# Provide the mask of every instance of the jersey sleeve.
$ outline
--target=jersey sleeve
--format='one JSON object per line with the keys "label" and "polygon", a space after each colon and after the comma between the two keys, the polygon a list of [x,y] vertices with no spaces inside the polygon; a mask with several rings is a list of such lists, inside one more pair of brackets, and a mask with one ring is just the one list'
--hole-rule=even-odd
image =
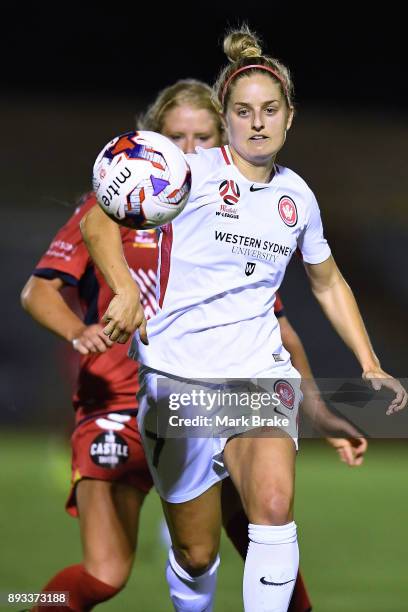
{"label": "jersey sleeve", "polygon": [[281,299],[280,295],[277,291],[274,306],[274,313],[277,318],[281,317],[286,316],[283,303]]}
{"label": "jersey sleeve", "polygon": [[331,252],[330,248],[324,236],[320,212],[318,204],[314,195],[310,190],[310,214],[306,225],[298,239],[298,246],[302,255],[303,261],[307,263],[314,264],[322,263],[330,256]]}
{"label": "jersey sleeve", "polygon": [[75,286],[83,275],[91,260],[81,234],[79,225],[82,218],[96,202],[95,198],[93,194],[88,194],[82,198],[74,213],[63,227],[58,231],[47,250],[43,255],[37,264],[33,272],[34,276],[49,279],[59,277],[67,284]]}

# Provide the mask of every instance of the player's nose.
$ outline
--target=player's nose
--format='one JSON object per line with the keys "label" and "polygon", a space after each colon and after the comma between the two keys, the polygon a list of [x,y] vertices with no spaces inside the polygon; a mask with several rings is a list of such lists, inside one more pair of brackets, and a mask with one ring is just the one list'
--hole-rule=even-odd
{"label": "player's nose", "polygon": [[264,123],[263,118],[261,113],[259,113],[255,112],[253,116],[252,125],[251,127],[256,131],[261,131],[264,127]]}
{"label": "player's nose", "polygon": [[184,153],[194,153],[195,151],[196,143],[194,137],[187,137],[185,142],[185,146]]}

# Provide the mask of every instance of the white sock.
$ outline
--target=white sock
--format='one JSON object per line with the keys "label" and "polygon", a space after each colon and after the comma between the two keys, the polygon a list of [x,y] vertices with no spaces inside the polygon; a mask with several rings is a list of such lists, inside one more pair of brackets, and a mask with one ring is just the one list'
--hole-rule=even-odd
{"label": "white sock", "polygon": [[298,572],[299,560],[299,554],[297,540],[296,524],[293,520],[290,524],[279,526],[269,526],[249,524],[248,531],[250,541],[244,569],[243,592],[245,612],[286,612],[288,608]]}
{"label": "white sock", "polygon": [[169,556],[166,568],[166,576],[170,592],[170,596],[176,612],[212,612],[216,584],[217,572],[220,560],[218,555],[210,569],[200,576],[193,577],[177,563],[172,547],[169,550]]}

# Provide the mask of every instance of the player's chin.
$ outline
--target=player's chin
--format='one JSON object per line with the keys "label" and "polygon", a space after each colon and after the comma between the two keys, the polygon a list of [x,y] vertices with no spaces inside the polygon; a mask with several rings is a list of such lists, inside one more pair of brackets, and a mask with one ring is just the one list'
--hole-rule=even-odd
{"label": "player's chin", "polygon": [[261,141],[253,141],[249,140],[247,145],[248,159],[257,165],[263,165],[268,162],[271,158],[275,156],[279,150],[270,139],[265,139]]}

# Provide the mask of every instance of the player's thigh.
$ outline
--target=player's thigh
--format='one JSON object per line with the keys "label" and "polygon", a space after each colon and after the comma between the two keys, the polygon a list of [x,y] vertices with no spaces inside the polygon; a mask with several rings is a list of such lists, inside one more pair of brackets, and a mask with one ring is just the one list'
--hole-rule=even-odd
{"label": "player's thigh", "polygon": [[78,483],[76,492],[81,534],[85,559],[103,561],[110,558],[115,559],[119,558],[128,559],[133,556],[135,549],[141,508],[146,494],[133,486],[119,482],[98,480],[84,478]]}
{"label": "player's thigh", "polygon": [[[288,510],[288,517],[291,518],[294,494],[296,448],[294,442],[290,437],[280,435],[270,438],[271,432],[257,436],[239,436],[230,440],[224,450],[224,462],[239,493],[246,513],[250,522],[268,522],[268,516],[274,505],[287,506]],[[279,508],[275,508],[278,515]]]}
{"label": "player's thigh", "polygon": [[194,549],[201,549],[211,556],[215,556],[219,548],[221,525],[221,483],[216,483],[197,498],[181,503],[172,503],[162,500],[163,507],[172,540],[173,546],[176,550],[187,551]]}

